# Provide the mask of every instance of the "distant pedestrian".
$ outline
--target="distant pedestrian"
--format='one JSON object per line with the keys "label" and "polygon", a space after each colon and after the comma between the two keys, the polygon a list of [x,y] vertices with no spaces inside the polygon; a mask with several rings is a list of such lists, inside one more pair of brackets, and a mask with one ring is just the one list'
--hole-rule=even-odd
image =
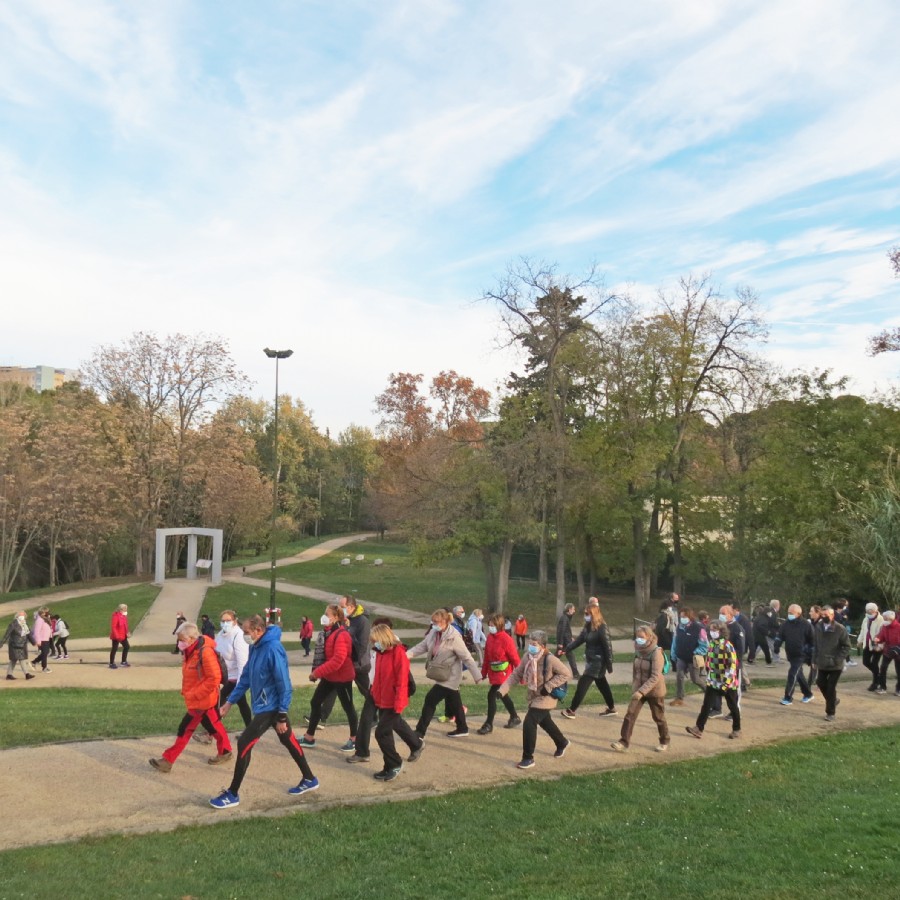
{"label": "distant pedestrian", "polygon": [[60,616],[55,615],[50,617],[53,627],[53,644],[55,651],[55,658],[59,660],[68,659],[67,646],[68,637],[70,633],[66,621]]}
{"label": "distant pedestrian", "polygon": [[281,643],[281,627],[274,625],[267,626],[262,616],[254,615],[245,620],[242,627],[250,648],[249,659],[234,690],[221,709],[221,716],[226,717],[233,703],[249,690],[254,717],[239,737],[237,758],[231,785],[216,797],[210,799],[210,805],[217,809],[231,808],[240,805],[239,791],[249,766],[253,747],[270,727],[274,727],[279,740],[300,769],[303,777],[296,787],[289,789],[288,793],[298,795],[318,789],[319,781],[314,776],[307,760],[292,731],[288,715],[292,697],[292,688],[286,653]]}
{"label": "distant pedestrian", "polygon": [[128,625],[128,608],[126,604],[120,604],[112,615],[110,631],[110,639],[112,643],[109,659],[109,669],[117,669],[116,656],[119,646],[122,646],[121,664],[122,668],[131,666],[127,661],[128,653],[130,648],[129,641],[130,633]]}
{"label": "distant pedestrian", "polygon": [[528,623],[526,618],[523,614],[519,614],[516,619],[514,629],[517,645],[517,649],[520,654],[524,653],[528,634]]}
{"label": "distant pedestrian", "polygon": [[491,734],[497,707],[497,697],[500,696],[505,708],[509,714],[509,720],[505,728],[514,728],[521,723],[513,701],[507,694],[500,695],[500,688],[510,674],[521,662],[512,637],[503,629],[504,615],[499,613],[492,616],[489,621],[481,673],[483,678],[487,678],[490,685],[487,698],[487,717],[477,733],[481,735]]}
{"label": "distant pedestrian", "polygon": [[564,654],[574,678],[579,678],[579,671],[574,651],[566,652],[565,648],[573,641],[572,619],[576,608],[573,603],[566,603],[563,612],[557,619],[556,636],[556,650],[557,656]]}
{"label": "distant pedestrian", "polygon": [[528,709],[523,726],[523,744],[522,757],[516,768],[529,769],[535,765],[535,754],[538,726],[553,740],[555,747],[554,758],[563,758],[569,743],[550,714],[559,702],[552,692],[566,684],[571,679],[571,672],[564,662],[548,651],[546,633],[537,629],[528,635],[527,650],[519,664],[500,687],[500,697],[505,697],[514,684],[522,683],[526,684]]}
{"label": "distant pedestrian", "polygon": [[880,672],[880,686],[883,693],[887,688],[887,674],[892,662],[896,678],[895,689],[895,694],[900,697],[900,621],[898,621],[894,610],[886,610],[883,615],[884,624],[879,633],[877,639],[878,644],[881,648],[882,656]]}
{"label": "distant pedestrian", "polygon": [[[249,659],[249,646],[238,623],[236,613],[232,610],[224,610],[220,616],[220,630],[215,639],[215,647],[226,667],[226,679],[220,690],[220,707],[225,704],[234,691],[237,684]],[[252,720],[252,713],[246,693],[237,698],[236,703],[245,726],[249,726]]]}
{"label": "distant pedestrian", "polygon": [[16,676],[13,674],[18,666],[24,674],[27,681],[35,677],[31,665],[28,661],[28,642],[34,644],[34,639],[27,626],[27,616],[25,610],[20,610],[9,624],[3,637],[0,641],[0,648],[4,644],[8,644],[8,664],[6,680],[16,680]]}
{"label": "distant pedestrian", "polygon": [[834,620],[834,609],[825,605],[821,610],[819,621],[814,629],[814,655],[817,672],[816,685],[825,697],[825,721],[833,721],[836,715],[837,697],[837,685],[850,650],[850,640],[847,630]]}
{"label": "distant pedestrian", "polygon": [[[187,620],[183,612],[179,611],[176,617],[176,625],[172,632],[175,636],[180,628]],[[173,654],[177,654],[181,652],[178,648],[176,638],[176,644],[171,652]]]}
{"label": "distant pedestrian", "polygon": [[663,673],[664,663],[663,650],[658,646],[655,630],[646,624],[636,627],[634,640],[635,654],[633,662],[631,699],[623,721],[619,740],[610,745],[616,752],[625,752],[629,749],[636,720],[644,704],[648,704],[653,719],[657,726],[659,740],[655,749],[661,753],[668,749],[670,738],[665,713],[665,705],[666,685]]}
{"label": "distant pedestrian", "polygon": [[50,619],[50,612],[48,607],[42,607],[38,611],[33,623],[32,632],[33,642],[38,650],[38,655],[34,662],[40,664],[42,673],[49,673],[48,659],[52,645],[52,627]]}
{"label": "distant pedestrian", "polygon": [[216,634],[215,627],[208,614],[204,614],[201,616],[200,631],[205,636],[214,639]]}
{"label": "distant pedestrian", "polygon": [[178,728],[176,741],[157,758],[149,759],[150,765],[161,772],[168,773],[202,721],[211,727],[215,735],[217,755],[207,760],[212,765],[232,760],[232,750],[229,738],[220,717],[218,706],[219,701],[220,669],[215,650],[215,644],[207,637],[201,634],[196,624],[187,621],[178,632],[179,648],[182,655],[182,686],[181,691],[187,710]]}
{"label": "distant pedestrian", "polygon": [[485,631],[483,625],[484,614],[481,609],[474,609],[467,622],[467,626],[470,633],[473,646],[473,655],[479,664],[483,661],[486,638]]}
{"label": "distant pedestrian", "polygon": [[872,682],[867,691],[876,692],[881,686],[880,668],[882,657],[882,653],[877,642],[877,637],[885,622],[876,603],[868,603],[865,609],[866,615],[861,627],[857,642],[858,649],[862,652],[863,664],[872,674]]}
{"label": "distant pedestrian", "polygon": [[302,647],[304,651],[304,656],[307,657],[310,655],[311,643],[314,631],[313,621],[307,616],[303,616],[299,635]]}

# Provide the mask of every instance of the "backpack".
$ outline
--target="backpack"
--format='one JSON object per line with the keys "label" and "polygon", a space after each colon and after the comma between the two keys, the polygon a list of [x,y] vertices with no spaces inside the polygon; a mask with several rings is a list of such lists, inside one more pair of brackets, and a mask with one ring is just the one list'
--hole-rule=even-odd
{"label": "backpack", "polygon": [[[223,685],[228,682],[227,671],[227,666],[223,658],[213,643],[213,647],[218,667],[218,681],[219,685]],[[205,646],[205,636],[201,636],[198,641],[198,660],[197,665],[198,673],[202,674],[202,658],[203,650]]]}

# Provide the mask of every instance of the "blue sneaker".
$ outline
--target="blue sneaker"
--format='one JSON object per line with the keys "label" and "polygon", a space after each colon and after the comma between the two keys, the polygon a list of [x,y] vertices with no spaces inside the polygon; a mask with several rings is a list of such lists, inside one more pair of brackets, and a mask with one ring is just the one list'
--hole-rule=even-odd
{"label": "blue sneaker", "polygon": [[316,746],[316,739],[310,740],[304,735],[299,738],[298,742],[299,746],[306,748],[311,748]]}
{"label": "blue sneaker", "polygon": [[801,702],[806,703],[813,701],[814,697],[815,696],[811,694],[802,698]]}
{"label": "blue sneaker", "polygon": [[226,788],[220,795],[209,800],[209,804],[214,808],[219,809],[234,807],[239,805],[239,796]]}
{"label": "blue sneaker", "polygon": [[301,781],[295,788],[288,789],[288,793],[294,795],[298,795],[316,790],[319,788],[319,781],[315,776],[314,778],[301,780]]}
{"label": "blue sneaker", "polygon": [[791,699],[784,698],[779,701],[781,705],[787,706],[792,704],[793,703],[792,699]]}

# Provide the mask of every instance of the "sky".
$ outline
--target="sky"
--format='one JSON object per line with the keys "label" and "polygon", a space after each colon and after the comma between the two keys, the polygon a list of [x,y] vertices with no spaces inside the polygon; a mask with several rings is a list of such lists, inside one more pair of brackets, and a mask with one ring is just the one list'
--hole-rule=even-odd
{"label": "sky", "polygon": [[495,391],[515,362],[500,346],[497,310],[477,300],[521,257],[552,264],[576,277],[595,264],[609,290],[648,300],[689,273],[709,273],[726,297],[743,285],[755,290],[770,335],[763,353],[784,370],[830,368],[860,393],[889,388],[900,377],[900,356],[866,356],[867,336],[900,323],[900,280],[894,279],[886,252],[900,242],[900,4],[892,0],[644,0],[640,3],[527,0],[254,0],[119,2],[108,0],[0,0],[0,364],[76,368],[102,345],[120,343],[135,331],[221,335],[260,398],[274,395],[274,373],[263,347],[295,351],[279,370],[281,390],[305,402],[318,426],[336,435],[350,424],[375,426],[374,401],[392,373],[456,371]]}

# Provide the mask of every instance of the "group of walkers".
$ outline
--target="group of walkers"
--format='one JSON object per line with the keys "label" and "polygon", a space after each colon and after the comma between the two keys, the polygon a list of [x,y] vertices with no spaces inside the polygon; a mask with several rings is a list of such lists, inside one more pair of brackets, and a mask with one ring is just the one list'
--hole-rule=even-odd
{"label": "group of walkers", "polygon": [[[8,626],[0,644],[8,646],[8,664],[6,680],[16,680],[15,671],[21,671],[27,681],[35,677],[35,666],[42,673],[46,674],[51,672],[49,660],[69,660],[67,644],[69,632],[68,624],[61,616],[51,613],[49,607],[44,606],[34,611],[32,626],[27,625],[27,614],[25,610],[19,610]],[[35,648],[36,654],[33,660],[29,661],[29,644]]]}

